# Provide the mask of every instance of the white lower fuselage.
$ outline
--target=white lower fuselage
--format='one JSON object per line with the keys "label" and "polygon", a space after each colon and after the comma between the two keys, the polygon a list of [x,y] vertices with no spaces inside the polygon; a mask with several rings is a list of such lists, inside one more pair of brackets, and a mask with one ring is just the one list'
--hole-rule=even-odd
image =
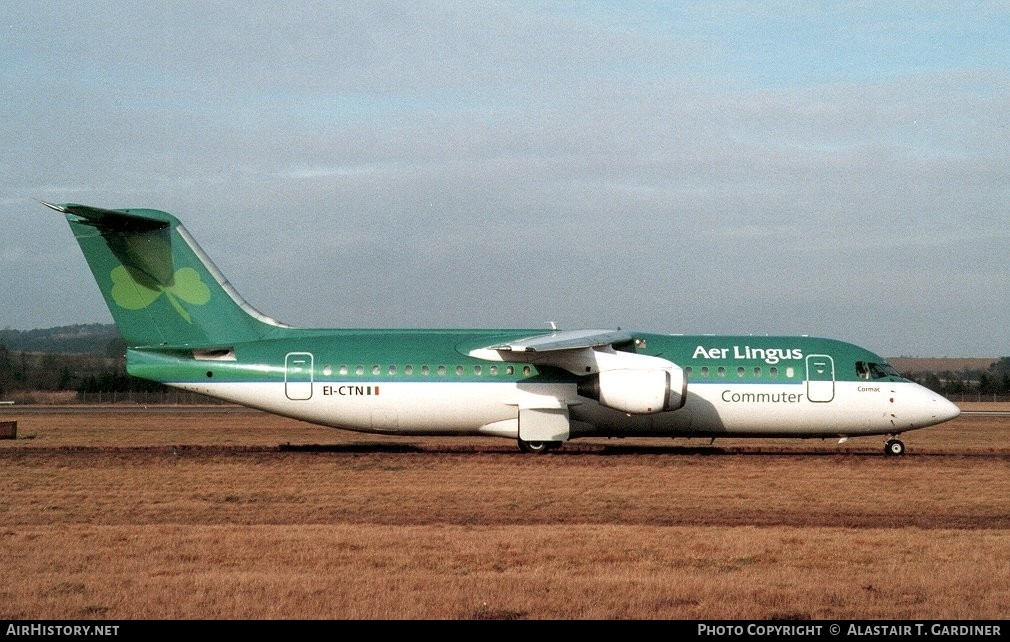
{"label": "white lower fuselage", "polygon": [[836,437],[898,433],[939,423],[957,415],[956,407],[938,394],[912,382],[835,382],[829,396],[809,389],[807,382],[772,384],[691,383],[685,406],[675,411],[634,415],[601,406],[598,402],[578,395],[575,384],[562,383],[400,382],[381,381],[374,383],[360,382],[313,382],[294,392],[281,383],[222,382],[178,383],[174,386],[292,418],[353,431],[405,435],[481,435],[518,438],[520,409],[566,408],[571,422],[571,437],[609,436],[732,437]]}

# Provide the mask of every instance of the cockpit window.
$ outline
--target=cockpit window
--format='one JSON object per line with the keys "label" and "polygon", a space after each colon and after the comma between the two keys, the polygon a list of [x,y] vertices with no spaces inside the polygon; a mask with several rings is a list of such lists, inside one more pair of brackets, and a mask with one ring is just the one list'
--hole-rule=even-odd
{"label": "cockpit window", "polygon": [[901,376],[893,367],[886,363],[879,363],[859,361],[855,364],[857,377],[868,380],[875,379],[881,379],[891,377],[899,377]]}

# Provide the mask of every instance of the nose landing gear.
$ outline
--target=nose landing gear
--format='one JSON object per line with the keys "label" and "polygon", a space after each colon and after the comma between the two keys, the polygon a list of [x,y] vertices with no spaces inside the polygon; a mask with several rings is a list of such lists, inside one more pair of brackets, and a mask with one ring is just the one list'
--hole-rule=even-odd
{"label": "nose landing gear", "polygon": [[893,436],[885,443],[884,450],[885,455],[890,456],[899,456],[905,454],[905,446],[901,440]]}

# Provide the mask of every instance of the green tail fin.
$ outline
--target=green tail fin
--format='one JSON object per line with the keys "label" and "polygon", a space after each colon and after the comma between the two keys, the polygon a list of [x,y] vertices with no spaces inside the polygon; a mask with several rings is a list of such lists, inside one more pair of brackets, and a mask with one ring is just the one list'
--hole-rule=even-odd
{"label": "green tail fin", "polygon": [[213,347],[263,338],[278,327],[287,327],[256,311],[238,295],[177,219],[168,213],[149,209],[109,210],[74,204],[42,204],[64,213],[90,267],[120,332],[129,347],[160,346]]}

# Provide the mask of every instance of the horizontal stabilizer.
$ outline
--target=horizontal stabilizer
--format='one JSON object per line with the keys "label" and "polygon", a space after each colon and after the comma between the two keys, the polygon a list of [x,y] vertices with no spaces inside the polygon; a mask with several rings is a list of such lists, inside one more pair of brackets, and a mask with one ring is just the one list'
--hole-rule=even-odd
{"label": "horizontal stabilizer", "polygon": [[170,225],[171,221],[165,218],[158,217],[158,212],[146,209],[144,214],[132,213],[128,210],[112,210],[74,204],[59,205],[41,201],[42,204],[54,210],[79,217],[84,220],[80,222],[103,228],[107,228],[128,231],[141,231],[166,228]]}

